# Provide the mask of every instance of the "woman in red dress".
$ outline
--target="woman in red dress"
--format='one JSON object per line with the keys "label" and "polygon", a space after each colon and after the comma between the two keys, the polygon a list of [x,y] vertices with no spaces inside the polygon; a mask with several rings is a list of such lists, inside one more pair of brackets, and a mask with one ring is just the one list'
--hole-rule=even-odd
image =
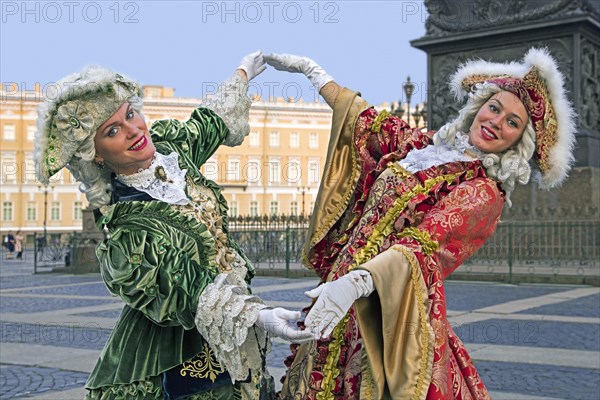
{"label": "woman in red dress", "polygon": [[455,334],[447,318],[443,280],[474,253],[494,231],[505,203],[510,207],[510,195],[516,183],[527,184],[533,171],[542,187],[553,188],[565,179],[573,160],[574,127],[573,112],[564,92],[562,75],[547,50],[531,49],[520,63],[501,64],[475,60],[460,67],[452,79],[451,87],[459,97],[470,96],[458,116],[436,132],[423,132],[385,111],[379,112],[365,102],[357,93],[341,87],[313,61],[299,56],[272,54],[264,59],[278,70],[304,73],[334,110],[327,160],[304,251],[305,264],[319,275],[322,284],[306,294],[314,299],[303,324],[314,333],[314,342],[292,346],[292,355],[286,360],[287,370],[280,395],[281,399],[489,399],[488,393],[461,340]]}

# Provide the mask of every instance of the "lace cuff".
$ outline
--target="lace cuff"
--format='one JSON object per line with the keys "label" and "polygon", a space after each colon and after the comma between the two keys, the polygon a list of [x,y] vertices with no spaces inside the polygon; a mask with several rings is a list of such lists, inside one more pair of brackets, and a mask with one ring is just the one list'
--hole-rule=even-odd
{"label": "lace cuff", "polygon": [[252,329],[258,317],[258,311],[266,307],[260,298],[249,294],[246,283],[240,281],[234,272],[229,274],[220,274],[216,277],[215,281],[207,286],[200,297],[195,319],[196,328],[208,343],[219,361],[227,370],[231,376],[233,381],[243,381],[247,378],[251,370],[260,370],[262,365],[261,347],[265,347],[262,351],[263,355],[269,351],[270,343],[264,330],[254,327],[254,332]]}
{"label": "lace cuff", "polygon": [[212,110],[222,119],[229,130],[229,134],[223,144],[230,146],[237,146],[241,144],[250,131],[249,118],[249,113],[251,104],[251,100],[247,95],[249,84],[239,73],[235,72],[231,77],[219,85],[218,91],[213,95],[204,99],[202,105],[204,107]]}

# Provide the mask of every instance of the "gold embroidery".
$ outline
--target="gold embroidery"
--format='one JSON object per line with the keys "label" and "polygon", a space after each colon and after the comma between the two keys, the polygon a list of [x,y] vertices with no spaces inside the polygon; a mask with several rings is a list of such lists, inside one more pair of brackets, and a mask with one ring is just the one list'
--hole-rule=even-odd
{"label": "gold embroidery", "polygon": [[222,374],[225,370],[223,366],[217,361],[212,351],[206,342],[204,344],[203,349],[197,359],[184,362],[180,371],[180,376],[186,376],[188,372],[190,377],[195,378],[203,379],[207,378],[214,382],[218,375]]}
{"label": "gold embroidery", "polygon": [[397,236],[399,238],[411,237],[417,241],[422,247],[424,253],[429,256],[435,251],[439,249],[439,242],[431,239],[430,234],[426,231],[424,231],[414,227],[407,227],[402,230]]}
{"label": "gold embroidery", "polygon": [[232,272],[232,267],[231,263],[236,259],[236,255],[233,249],[229,247],[228,238],[224,231],[224,227],[223,218],[220,212],[217,199],[209,188],[195,183],[189,176],[187,179],[187,186],[188,194],[192,201],[184,205],[173,205],[173,208],[183,213],[192,217],[203,224],[207,227],[214,241],[214,259],[220,273]]}
{"label": "gold embroidery", "polygon": [[461,87],[464,91],[471,92],[475,84],[481,83],[486,81],[492,78],[506,77],[508,75],[502,75],[494,76],[487,74],[474,74],[468,76],[463,79],[461,83]]}
{"label": "gold embroidery", "polygon": [[[363,379],[363,383],[365,386],[365,400],[370,400],[374,397],[373,396],[372,390],[374,386],[373,378],[371,369],[368,363],[368,361],[365,362],[367,362],[367,366],[365,369]],[[366,356],[365,359],[367,358]]]}
{"label": "gold embroidery", "polygon": [[419,194],[423,194],[429,192],[433,186],[441,182],[445,181],[449,184],[457,178],[461,173],[437,176],[426,180],[423,185],[416,185],[412,190],[408,191],[394,201],[394,203],[387,212],[375,226],[371,236],[368,241],[357,253],[354,258],[354,263],[350,270],[374,257],[378,252],[381,245],[387,236],[391,234],[394,228],[393,223],[404,209],[410,200]]}
{"label": "gold embroidery", "polygon": [[542,172],[545,173],[550,167],[548,164],[548,158],[550,150],[556,143],[558,138],[557,129],[557,122],[554,110],[552,105],[545,85],[537,69],[534,66],[522,79],[523,85],[528,92],[533,92],[539,96],[543,106],[541,108],[539,103],[534,105],[532,100],[532,106],[528,111],[533,120],[537,119],[540,115],[544,115],[539,121],[535,121],[536,143],[538,155],[538,163]]}

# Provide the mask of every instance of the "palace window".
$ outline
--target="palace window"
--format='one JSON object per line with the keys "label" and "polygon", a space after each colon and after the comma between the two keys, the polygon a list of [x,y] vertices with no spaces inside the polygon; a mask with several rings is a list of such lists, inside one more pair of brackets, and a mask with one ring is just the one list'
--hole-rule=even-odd
{"label": "palace window", "polygon": [[318,148],[318,134],[315,132],[311,132],[309,136],[309,148],[314,149]]}
{"label": "palace window", "polygon": [[299,148],[299,136],[298,132],[291,132],[290,135],[290,147],[293,148]]}
{"label": "palace window", "polygon": [[5,201],[7,202],[3,202],[2,213],[2,220],[5,221],[12,221],[13,219],[13,203],[9,201]]}
{"label": "palace window", "polygon": [[32,201],[27,203],[26,220],[31,222],[32,221],[36,221],[37,219],[37,203]]}
{"label": "palace window", "polygon": [[76,220],[82,220],[82,202],[78,201],[75,201],[73,204],[73,219]]}
{"label": "palace window", "polygon": [[58,202],[51,202],[50,215],[50,220],[53,221],[59,221],[61,218],[61,212],[60,203]]}

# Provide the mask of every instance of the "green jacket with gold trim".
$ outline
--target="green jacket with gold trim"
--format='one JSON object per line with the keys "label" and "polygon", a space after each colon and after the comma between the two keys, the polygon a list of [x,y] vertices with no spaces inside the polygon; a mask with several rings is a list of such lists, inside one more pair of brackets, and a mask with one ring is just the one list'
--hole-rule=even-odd
{"label": "green jacket with gold trim", "polygon": [[[125,201],[111,205],[95,219],[99,228],[107,227],[111,235],[97,246],[96,253],[100,263],[102,277],[109,291],[122,299],[126,304],[102,353],[86,384],[88,390],[146,380],[174,367],[191,358],[203,349],[204,340],[195,327],[194,320],[200,295],[206,286],[213,281],[218,272],[214,257],[214,239],[205,226],[192,217],[175,210],[169,204],[159,201]],[[169,120],[156,121],[151,128],[151,136],[158,152],[167,155],[174,151],[178,153],[180,166],[195,183],[210,188],[216,196],[223,219],[224,231],[227,235],[227,206],[219,186],[202,175],[199,169],[230,133],[222,119],[209,109],[198,107],[187,121]],[[229,237],[229,246],[246,258],[235,242]],[[248,281],[255,272],[247,258]]]}

